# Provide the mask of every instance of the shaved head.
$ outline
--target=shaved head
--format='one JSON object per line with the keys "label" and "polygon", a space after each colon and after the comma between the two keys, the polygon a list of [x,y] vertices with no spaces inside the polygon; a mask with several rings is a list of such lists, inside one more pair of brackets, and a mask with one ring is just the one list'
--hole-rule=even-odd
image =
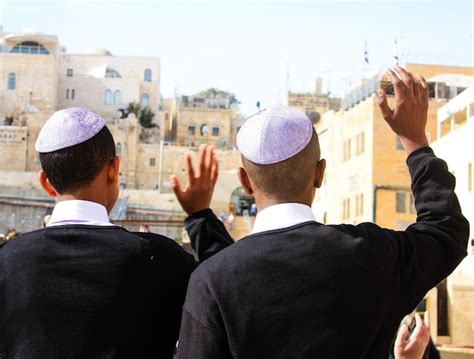
{"label": "shaved head", "polygon": [[242,160],[243,166],[250,179],[262,194],[269,198],[283,200],[289,200],[300,195],[301,192],[307,189],[309,185],[313,185],[315,177],[315,169],[320,158],[320,148],[317,134],[313,129],[313,134],[311,139],[307,146],[300,152],[294,156],[277,163],[265,165],[254,163],[242,156]]}

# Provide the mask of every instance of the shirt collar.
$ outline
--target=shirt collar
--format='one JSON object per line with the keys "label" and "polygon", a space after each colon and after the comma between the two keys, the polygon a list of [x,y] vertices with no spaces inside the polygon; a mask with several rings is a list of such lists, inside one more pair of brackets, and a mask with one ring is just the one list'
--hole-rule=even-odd
{"label": "shirt collar", "polygon": [[57,203],[55,206],[47,227],[52,226],[75,224],[93,225],[106,226],[112,225],[109,220],[106,208],[102,205],[95,202],[80,200],[65,200]]}
{"label": "shirt collar", "polygon": [[316,221],[315,217],[310,207],[306,205],[298,203],[284,203],[267,207],[258,213],[252,230],[250,234],[255,234],[260,232],[289,227],[301,223],[309,221]]}

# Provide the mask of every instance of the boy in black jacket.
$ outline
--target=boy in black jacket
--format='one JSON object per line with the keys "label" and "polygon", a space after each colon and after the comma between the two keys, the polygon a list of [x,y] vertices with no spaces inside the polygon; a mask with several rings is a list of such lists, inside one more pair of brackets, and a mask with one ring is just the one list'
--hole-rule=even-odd
{"label": "boy in black jacket", "polygon": [[[282,106],[275,106],[250,118],[239,131],[237,145],[242,154],[243,166],[238,172],[243,188],[254,197],[259,211],[251,234],[207,260],[192,274],[184,307],[178,351],[179,359],[324,358],[362,358],[379,359],[387,356],[392,339],[402,318],[411,311],[429,290],[451,273],[465,256],[470,226],[463,216],[454,191],[455,180],[444,162],[436,157],[429,146],[425,133],[428,107],[428,87],[424,79],[398,67],[388,72],[395,89],[395,104],[393,110],[389,107],[383,89],[378,91],[379,104],[385,119],[399,137],[406,151],[417,212],[417,221],[404,231],[387,230],[371,223],[356,225],[324,225],[316,222],[310,207],[316,190],[322,184],[325,162],[320,156],[318,141],[310,120],[301,112]],[[202,218],[191,219],[186,225],[193,241],[202,236]],[[221,243],[229,239],[228,232],[220,233]],[[212,213],[206,212],[209,224],[216,220]]]}
{"label": "boy in black jacket", "polygon": [[[197,265],[194,259],[171,239],[152,233],[133,233],[110,223],[108,217],[118,197],[119,159],[116,155],[114,140],[103,119],[94,113],[76,107],[56,112],[43,126],[36,144],[42,167],[38,179],[47,194],[58,199],[47,228],[26,233],[0,248],[0,358],[171,358],[176,344],[183,302],[190,274]],[[200,172],[189,192],[194,194],[185,203],[196,211],[209,207],[210,195],[198,190],[202,184],[213,187],[217,177],[217,164],[211,147],[201,146],[199,154]]]}

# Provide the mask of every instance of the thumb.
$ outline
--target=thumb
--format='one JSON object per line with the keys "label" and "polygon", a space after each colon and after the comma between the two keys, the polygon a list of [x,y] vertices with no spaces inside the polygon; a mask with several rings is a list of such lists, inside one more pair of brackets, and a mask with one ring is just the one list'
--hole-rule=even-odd
{"label": "thumb", "polygon": [[390,108],[388,104],[386,95],[384,91],[385,90],[380,89],[378,90],[377,91],[377,102],[380,109],[384,118],[384,119],[388,121],[392,119],[393,112]]}

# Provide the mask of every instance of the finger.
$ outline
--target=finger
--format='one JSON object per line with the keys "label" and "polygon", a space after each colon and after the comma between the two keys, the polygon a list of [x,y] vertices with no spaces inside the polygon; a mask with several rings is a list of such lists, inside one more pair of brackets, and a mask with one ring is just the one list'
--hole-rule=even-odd
{"label": "finger", "polygon": [[175,194],[178,199],[178,201],[180,201],[183,191],[182,191],[180,183],[178,178],[174,175],[173,174],[170,178],[171,186]]}
{"label": "finger", "polygon": [[426,327],[425,329],[423,321],[418,313],[415,314],[416,325],[414,330],[412,334],[412,338],[416,338],[424,336],[425,331],[426,333]]}
{"label": "finger", "polygon": [[405,86],[407,90],[409,95],[412,96],[414,95],[414,84],[415,86],[414,80],[411,73],[410,73],[401,67],[400,66],[396,66],[395,70],[399,75]]}
{"label": "finger", "polygon": [[217,180],[218,176],[219,167],[218,160],[217,156],[214,155],[212,159],[211,173],[210,176],[211,183],[215,184]]}
{"label": "finger", "polygon": [[418,75],[420,79],[421,84],[423,88],[422,96],[424,100],[426,100],[428,99],[429,91],[429,87],[425,79],[422,75]]}
{"label": "finger", "polygon": [[192,157],[190,152],[186,152],[184,156],[185,157],[184,161],[187,175],[188,182],[188,186],[190,186],[194,183],[195,177],[194,169],[193,166],[192,161]]}
{"label": "finger", "polygon": [[209,176],[211,172],[211,168],[213,160],[214,152],[214,147],[212,146],[208,146],[206,150],[205,157],[205,173],[208,177]]}
{"label": "finger", "polygon": [[388,121],[392,119],[393,114],[393,110],[389,107],[386,95],[384,91],[385,90],[379,89],[377,92],[378,99],[377,102],[380,109],[384,118],[384,119]]}
{"label": "finger", "polygon": [[395,343],[395,348],[402,349],[404,349],[406,345],[408,340],[409,330],[407,325],[406,324],[402,324],[398,332]]}
{"label": "finger", "polygon": [[424,317],[424,323],[425,325],[429,330],[430,326],[430,322],[429,313],[430,312],[426,311]]}
{"label": "finger", "polygon": [[394,89],[394,92],[396,100],[402,100],[405,96],[405,88],[404,84],[399,77],[392,69],[387,69],[387,74],[389,77]]}
{"label": "finger", "polygon": [[418,74],[417,74],[412,75],[412,76],[414,80],[414,94],[416,99],[419,99],[422,93],[423,89],[422,87],[420,78]]}
{"label": "finger", "polygon": [[198,155],[198,162],[197,166],[198,170],[198,177],[202,177],[200,176],[204,173],[205,167],[205,154],[207,146],[207,144],[201,144],[199,148]]}

